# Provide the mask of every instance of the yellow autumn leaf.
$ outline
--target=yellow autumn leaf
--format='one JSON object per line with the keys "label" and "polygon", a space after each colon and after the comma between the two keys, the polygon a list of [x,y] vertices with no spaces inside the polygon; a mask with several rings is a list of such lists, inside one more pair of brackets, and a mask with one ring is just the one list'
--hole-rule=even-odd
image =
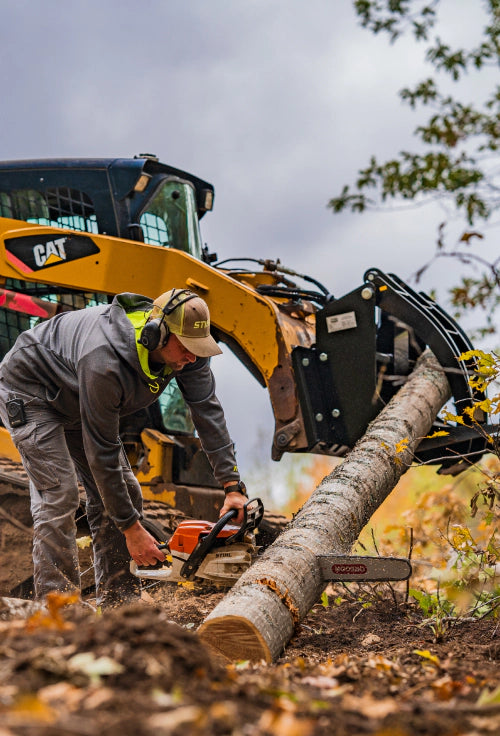
{"label": "yellow autumn leaf", "polygon": [[490,413],[493,409],[492,402],[489,398],[483,399],[485,400],[475,402],[474,408],[477,409],[482,410],[488,413]]}
{"label": "yellow autumn leaf", "polygon": [[13,705],[8,708],[9,713],[22,719],[40,723],[53,723],[57,718],[57,713],[54,709],[44,702],[36,694],[23,694],[17,698]]}
{"label": "yellow autumn leaf", "polygon": [[462,353],[459,357],[460,359],[465,361],[469,360],[474,357],[484,360],[488,359],[489,356],[483,350],[474,349]]}
{"label": "yellow autumn leaf", "polygon": [[441,436],[448,436],[449,434],[449,432],[442,430],[440,431],[436,431],[432,434],[425,437],[426,439],[430,439]]}
{"label": "yellow autumn leaf", "polygon": [[458,415],[453,414],[450,412],[444,412],[443,415],[443,420],[446,422],[455,422],[462,425],[466,425],[465,424],[463,417]]}
{"label": "yellow autumn leaf", "polygon": [[468,528],[463,526],[457,525],[453,527],[452,542],[454,549],[466,550],[471,548],[475,546],[474,541]]}
{"label": "yellow autumn leaf", "polygon": [[417,650],[417,649],[412,652],[431,662],[436,666],[440,668],[440,661],[437,655],[432,654],[429,650]]}
{"label": "yellow autumn leaf", "polygon": [[56,591],[52,591],[47,594],[46,599],[46,610],[42,609],[35,612],[26,622],[26,630],[33,631],[38,628],[44,628],[64,630],[72,628],[73,624],[65,621],[60,610],[65,606],[79,602],[81,599],[79,592],[69,593],[60,593]]}
{"label": "yellow autumn leaf", "polygon": [[403,452],[407,449],[409,441],[408,437],[403,438],[403,439],[396,443],[395,448],[396,453],[400,453]]}
{"label": "yellow autumn leaf", "polygon": [[76,543],[79,549],[84,549],[88,547],[92,544],[92,540],[90,536],[86,535],[87,536],[83,536],[76,539]]}
{"label": "yellow autumn leaf", "polygon": [[193,590],[195,585],[194,582],[190,581],[184,581],[186,582],[180,581],[177,584],[182,587],[188,590]]}

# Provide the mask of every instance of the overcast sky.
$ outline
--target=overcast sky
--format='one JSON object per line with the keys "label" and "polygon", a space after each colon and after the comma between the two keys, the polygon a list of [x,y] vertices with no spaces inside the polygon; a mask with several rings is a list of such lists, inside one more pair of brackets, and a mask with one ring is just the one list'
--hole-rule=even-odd
{"label": "overcast sky", "polygon": [[[142,152],[154,152],[162,161],[191,172],[215,184],[215,209],[202,220],[202,237],[220,258],[248,256],[280,258],[285,265],[318,278],[338,297],[360,285],[365,270],[373,265],[407,278],[432,255],[438,223],[445,217],[437,207],[393,214],[333,215],[325,206],[375,153],[381,160],[411,146],[418,116],[400,103],[396,92],[431,73],[420,47],[405,41],[394,46],[360,28],[349,0],[99,0],[0,0],[0,74],[3,82],[0,109],[0,159],[88,156],[127,157]],[[219,391],[238,450],[243,476],[251,472],[255,442],[267,444],[265,456],[269,458],[273,422],[267,394],[230,354],[213,360]],[[479,0],[443,0],[446,22],[445,37],[455,41],[469,37],[482,26]],[[484,83],[484,76],[467,81],[472,99]],[[443,270],[428,278],[426,289],[444,278]]]}

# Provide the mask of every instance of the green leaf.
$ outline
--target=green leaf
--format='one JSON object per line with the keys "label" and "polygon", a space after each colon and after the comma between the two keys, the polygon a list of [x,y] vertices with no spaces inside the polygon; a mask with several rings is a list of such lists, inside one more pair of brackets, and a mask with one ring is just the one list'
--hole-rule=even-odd
{"label": "green leaf", "polygon": [[122,665],[109,657],[105,656],[96,658],[94,652],[83,652],[75,655],[69,660],[68,665],[70,669],[75,672],[79,672],[85,674],[89,679],[92,684],[99,685],[101,681],[102,676],[121,673],[125,670]]}
{"label": "green leaf", "polygon": [[496,704],[500,704],[500,686],[495,689],[496,690],[491,691],[484,689],[481,693],[478,699],[477,704],[479,706],[487,706]]}

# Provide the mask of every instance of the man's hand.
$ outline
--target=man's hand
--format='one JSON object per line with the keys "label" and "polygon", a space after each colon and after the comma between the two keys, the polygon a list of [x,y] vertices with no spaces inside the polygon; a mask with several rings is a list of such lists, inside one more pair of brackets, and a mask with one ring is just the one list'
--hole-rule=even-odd
{"label": "man's hand", "polygon": [[150,533],[141,525],[138,520],[130,527],[124,531],[128,550],[133,560],[139,566],[145,566],[154,565],[159,561],[164,562],[165,558],[165,554],[158,548],[158,543]]}
{"label": "man's hand", "polygon": [[228,492],[226,495],[224,504],[220,512],[220,517],[232,509],[238,510],[238,515],[230,522],[241,525],[243,521],[243,507],[248,502],[248,498],[240,493],[236,491],[234,492]]}

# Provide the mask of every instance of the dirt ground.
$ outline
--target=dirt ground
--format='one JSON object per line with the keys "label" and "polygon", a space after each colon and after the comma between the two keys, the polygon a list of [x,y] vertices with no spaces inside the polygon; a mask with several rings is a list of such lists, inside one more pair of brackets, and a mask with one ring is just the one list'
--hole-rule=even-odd
{"label": "dirt ground", "polygon": [[448,629],[439,642],[413,606],[396,605],[391,592],[365,607],[354,595],[337,605],[335,591],[314,607],[278,661],[272,665],[222,661],[204,648],[195,630],[224,594],[211,589],[192,590],[167,584],[151,590],[151,601],[97,614],[73,604],[47,615],[40,612],[30,616],[4,603],[0,611],[0,735],[59,736],[71,735],[172,736],[323,736],[351,734],[387,736],[479,734],[490,735],[500,733],[500,620],[462,622]]}

